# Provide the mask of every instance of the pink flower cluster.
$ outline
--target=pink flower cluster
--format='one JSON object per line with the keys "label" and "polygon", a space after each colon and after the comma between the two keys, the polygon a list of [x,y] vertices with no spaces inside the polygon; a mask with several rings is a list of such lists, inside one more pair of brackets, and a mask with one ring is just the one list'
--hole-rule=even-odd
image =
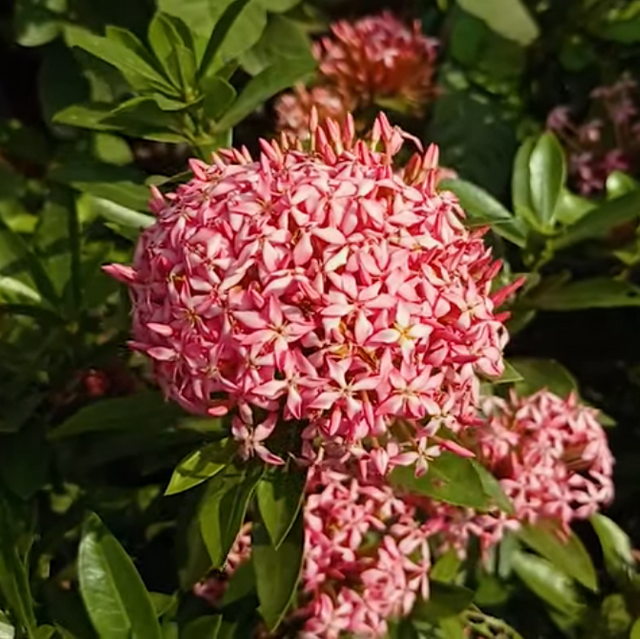
{"label": "pink flower cluster", "polygon": [[382,483],[367,483],[349,474],[325,468],[312,469],[308,485],[305,512],[305,562],[302,581],[305,605],[296,613],[306,621],[300,637],[335,639],[348,634],[360,637],[383,637],[387,632],[387,621],[390,617],[403,616],[409,613],[418,597],[426,599],[429,593],[430,556],[428,542],[429,524],[419,524],[415,507],[395,494],[389,486]]}
{"label": "pink flower cluster", "polygon": [[616,170],[628,172],[637,170],[640,157],[640,121],[637,104],[637,84],[632,80],[624,76],[621,80],[610,86],[599,87],[592,92],[593,103],[592,116],[579,125],[572,120],[569,106],[559,106],[552,110],[547,120],[547,127],[557,133],[569,154],[569,170],[577,188],[584,195],[604,192],[607,177]]}
{"label": "pink flower cluster", "polygon": [[517,529],[521,523],[534,524],[543,521],[556,523],[561,531],[568,532],[572,520],[588,518],[613,499],[613,457],[608,447],[606,434],[597,420],[597,411],[580,403],[573,393],[566,400],[545,390],[528,397],[519,397],[513,392],[508,401],[495,397],[487,398],[483,405],[485,420],[481,427],[463,432],[463,441],[476,455],[476,459],[497,478],[514,508],[513,515],[502,512],[480,513],[442,503],[423,501],[421,505],[433,523],[432,528],[442,550],[452,548],[464,555],[470,537],[477,537],[485,550],[502,540],[505,530]]}
{"label": "pink flower cluster", "polygon": [[[503,371],[502,350],[508,337],[500,316],[494,309],[512,289],[490,293],[492,282],[500,267],[483,244],[481,232],[470,232],[462,224],[463,213],[452,193],[436,191],[437,149],[413,157],[402,172],[396,172],[391,161],[408,136],[379,115],[367,141],[356,140],[350,117],[342,130],[331,119],[323,126],[312,124],[311,150],[303,150],[299,142],[284,137],[281,144],[262,141],[262,155],[254,161],[246,151],[223,150],[211,166],[193,160],[194,179],[165,198],[156,190],[152,206],[158,221],[140,235],[133,266],[111,265],[107,270],[130,286],[133,305],[133,347],[151,357],[157,378],[165,393],[191,412],[219,416],[233,410],[233,431],[245,459],[255,454],[270,464],[279,464],[291,448],[273,452],[266,446],[277,424],[291,438],[304,438],[303,456],[314,461],[328,441],[384,472],[399,464],[412,464],[433,449],[426,444],[443,423],[456,432],[476,420],[480,375],[497,376]],[[400,439],[389,428],[399,417],[405,421]],[[266,410],[266,421],[255,421]]]}
{"label": "pink flower cluster", "polygon": [[303,88],[283,95],[276,105],[279,130],[291,131],[299,135],[308,134],[308,124],[312,106],[316,106],[320,115],[343,120],[348,112],[372,105],[378,100],[391,100],[401,108],[416,112],[436,94],[434,82],[437,42],[423,35],[420,22],[415,20],[409,28],[387,11],[378,16],[370,16],[351,22],[343,20],[331,25],[332,35],[324,38],[314,46],[314,53],[319,65],[318,85],[308,90]]}

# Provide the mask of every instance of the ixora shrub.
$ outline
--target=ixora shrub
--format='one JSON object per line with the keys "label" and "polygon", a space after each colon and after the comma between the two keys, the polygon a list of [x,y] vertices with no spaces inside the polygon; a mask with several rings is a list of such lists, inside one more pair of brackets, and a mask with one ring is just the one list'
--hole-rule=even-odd
{"label": "ixora shrub", "polygon": [[141,234],[132,266],[110,265],[104,269],[130,287],[133,309],[133,348],[148,355],[163,393],[190,412],[219,420],[223,440],[196,451],[177,468],[167,492],[174,494],[206,481],[199,524],[216,572],[193,591],[215,607],[225,606],[236,581],[252,574],[266,629],[301,637],[386,636],[390,621],[410,614],[418,602],[429,602],[432,549],[438,555],[453,549],[464,556],[470,538],[477,535],[485,551],[500,541],[504,532],[541,519],[559,522],[566,535],[573,517],[588,517],[611,498],[611,456],[593,410],[543,391],[529,399],[480,399],[481,381],[502,376],[507,313],[496,310],[521,283],[520,279],[497,291],[493,285],[501,265],[482,242],[483,231],[468,231],[456,197],[438,187],[437,148],[416,153],[401,170],[392,162],[405,141],[420,144],[380,115],[367,136],[358,140],[349,115],[342,128],[331,119],[320,125],[313,111],[308,144],[285,136],[280,143],[262,141],[260,157],[254,161],[246,150],[219,150],[210,166],[193,160],[193,179],[164,196],[155,188],[151,206],[157,220]]}

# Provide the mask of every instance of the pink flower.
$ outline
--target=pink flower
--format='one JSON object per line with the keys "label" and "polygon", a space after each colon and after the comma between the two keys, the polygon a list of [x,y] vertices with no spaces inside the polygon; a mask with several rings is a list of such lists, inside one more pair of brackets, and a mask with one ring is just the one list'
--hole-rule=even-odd
{"label": "pink flower", "polygon": [[[349,116],[342,127],[330,119],[322,127],[312,121],[308,150],[302,150],[300,141],[285,135],[280,143],[261,141],[262,154],[255,162],[246,151],[224,150],[214,157],[212,166],[192,160],[193,179],[165,197],[154,190],[152,206],[158,220],[140,235],[132,267],[110,265],[106,270],[129,285],[133,304],[133,347],[149,356],[162,391],[190,412],[220,416],[229,413],[242,458],[257,457],[276,465],[294,450],[279,450],[269,443],[275,430],[293,429],[292,438],[301,437],[304,460],[312,463],[318,455],[355,457],[364,468],[371,450],[398,448],[386,464],[376,459],[377,469],[407,462],[406,454],[415,451],[417,460],[428,445],[416,437],[424,419],[431,419],[431,437],[441,423],[458,432],[476,416],[481,375],[500,375],[507,332],[496,314],[492,281],[500,267],[483,244],[482,233],[464,228],[463,213],[452,193],[437,191],[437,150],[433,146],[409,161],[406,174],[393,168],[393,157],[410,136],[379,115],[368,140],[357,139]],[[399,418],[406,420],[406,435],[399,441],[390,426]],[[293,441],[290,435],[276,439],[281,442]]]}
{"label": "pink flower", "polygon": [[420,22],[416,21],[408,28],[388,11],[378,16],[366,17],[355,22],[339,21],[331,26],[332,35],[322,39],[315,49],[323,81],[333,84],[343,95],[351,95],[358,104],[363,106],[382,98],[390,98],[405,102],[408,107],[418,112],[422,105],[436,94],[434,82],[437,42],[422,35]]}

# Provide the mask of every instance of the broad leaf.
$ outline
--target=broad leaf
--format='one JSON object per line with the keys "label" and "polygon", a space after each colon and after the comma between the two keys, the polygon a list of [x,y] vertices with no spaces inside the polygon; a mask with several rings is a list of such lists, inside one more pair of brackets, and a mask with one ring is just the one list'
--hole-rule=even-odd
{"label": "broad leaf", "polygon": [[236,97],[236,92],[232,85],[223,79],[215,75],[201,80],[201,89],[204,94],[203,107],[205,119],[217,120],[223,116]]}
{"label": "broad leaf", "polygon": [[208,483],[199,508],[199,519],[200,529],[212,562],[215,568],[221,569],[243,523],[248,506],[254,492],[256,484],[260,478],[260,472],[241,470],[232,465],[228,465],[211,479]]}
{"label": "broad leaf", "polygon": [[504,37],[517,42],[524,46],[530,45],[539,35],[539,28],[522,0],[458,0],[458,4],[466,11],[485,21],[490,28]]}
{"label": "broad leaf", "polygon": [[635,191],[640,190],[640,183],[628,174],[621,171],[614,171],[608,175],[606,182],[606,189],[607,199],[614,199]]}
{"label": "broad leaf", "polygon": [[273,546],[277,549],[286,537],[294,523],[302,505],[306,480],[306,472],[302,471],[294,466],[291,466],[287,469],[278,468],[266,474],[257,485],[256,494],[261,516],[272,542]]}
{"label": "broad leaf", "polygon": [[221,131],[231,128],[250,114],[267,99],[282,90],[292,85],[314,70],[315,61],[305,57],[305,59],[287,59],[264,70],[249,81],[239,96],[216,126],[216,130]]}
{"label": "broad leaf", "polygon": [[523,377],[517,369],[509,362],[505,360],[504,365],[504,372],[499,378],[490,380],[494,385],[505,384],[509,384],[522,381]]}
{"label": "broad leaf", "polygon": [[526,586],[535,594],[546,602],[551,607],[577,621],[583,605],[579,598],[571,578],[557,568],[547,560],[526,552],[517,551],[512,558],[512,563],[514,571]]}
{"label": "broad leaf", "polygon": [[597,206],[591,201],[571,193],[568,189],[563,188],[558,201],[556,209],[556,219],[562,224],[566,226],[570,226],[576,223]]}
{"label": "broad leaf", "polygon": [[127,228],[141,230],[155,224],[155,218],[150,216],[120,205],[112,201],[97,197],[87,196],[92,199],[88,200],[95,213],[110,221]]}
{"label": "broad leaf", "polygon": [[299,512],[296,520],[289,533],[278,549],[272,547],[269,535],[263,526],[254,524],[252,540],[252,557],[256,578],[256,584],[258,596],[260,603],[259,611],[265,622],[268,629],[272,631],[279,625],[291,604],[302,573],[304,540],[303,515]]}
{"label": "broad leaf", "polygon": [[504,491],[499,481],[480,463],[472,458],[471,464],[479,477],[484,493],[488,499],[488,506],[492,505],[508,513],[513,514],[514,510],[513,506]]}
{"label": "broad leaf", "polygon": [[635,562],[631,540],[625,532],[614,522],[606,516],[599,514],[595,514],[590,519],[601,545],[607,572],[623,587],[627,586],[632,576],[635,572]]}
{"label": "broad leaf", "polygon": [[530,184],[530,194],[533,211],[543,230],[551,230],[555,222],[556,209],[561,192],[566,180],[566,164],[563,150],[554,134],[547,132],[540,137],[536,143],[529,158]]}
{"label": "broad leaf", "polygon": [[181,87],[181,76],[176,56],[174,54],[175,47],[183,45],[181,38],[171,18],[161,12],[157,12],[151,21],[148,31],[148,39],[154,54],[163,67],[169,79],[176,88]]}
{"label": "broad leaf", "polygon": [[523,220],[529,221],[534,217],[531,193],[530,166],[529,165],[532,152],[536,144],[536,137],[529,137],[518,149],[514,162],[511,188],[512,202],[515,214]]}
{"label": "broad leaf", "polygon": [[415,620],[435,623],[444,618],[456,616],[467,608],[473,600],[474,596],[474,592],[467,588],[457,585],[432,579],[430,582],[430,592],[428,601],[419,600],[414,608],[412,616]]}
{"label": "broad leaf", "polygon": [[197,74],[199,78],[206,76],[210,66],[218,54],[229,32],[250,0],[235,0],[225,8],[224,11],[215,24],[200,63]]}
{"label": "broad leaf", "polygon": [[195,619],[186,624],[180,635],[180,639],[217,639],[222,622],[222,615],[206,615]]}
{"label": "broad leaf", "polygon": [[180,462],[174,471],[165,493],[167,496],[183,492],[206,481],[222,471],[231,460],[236,449],[234,445],[226,439],[222,441],[209,444],[190,454]]}
{"label": "broad leaf", "polygon": [[161,639],[161,631],[152,602],[142,580],[133,563],[117,540],[112,536],[98,517],[93,513],[86,520],[83,526],[78,559],[78,573],[81,594],[92,622],[100,637],[106,639],[121,639],[126,636],[135,639]]}
{"label": "broad leaf", "polygon": [[631,629],[629,639],[640,639],[640,619],[639,619],[634,622],[634,623]]}
{"label": "broad leaf", "polygon": [[637,220],[640,214],[640,191],[634,191],[603,203],[587,213],[561,235],[553,241],[553,247],[558,248],[565,248],[579,242],[590,239],[605,238],[608,233],[616,227],[631,221]]}
{"label": "broad leaf", "polygon": [[460,558],[455,550],[449,550],[440,556],[431,568],[430,574],[430,578],[436,581],[443,582],[452,582],[455,578],[462,565],[462,559]]}
{"label": "broad leaf", "polygon": [[161,430],[175,424],[183,411],[174,404],[166,402],[159,393],[146,391],[126,397],[102,400],[82,408],[51,432],[50,439],[58,439],[75,436],[91,432],[136,429],[148,429]]}
{"label": "broad leaf", "polygon": [[531,358],[512,358],[511,361],[520,373],[523,379],[516,383],[516,389],[520,395],[530,395],[545,388],[558,395],[564,397],[577,390],[577,382],[571,373],[563,366],[554,360]]}
{"label": "broad leaf", "polygon": [[256,581],[255,572],[252,559],[248,559],[239,565],[233,574],[228,583],[227,587],[220,603],[221,608],[230,605],[242,599],[255,591],[256,585]]}
{"label": "broad leaf", "polygon": [[413,493],[428,496],[454,505],[480,509],[485,509],[490,504],[481,480],[470,460],[446,451],[429,463],[429,467],[426,473],[419,477],[415,477],[415,467],[398,467],[391,473],[391,482]]}
{"label": "broad leaf", "polygon": [[540,524],[535,526],[525,525],[517,533],[519,538],[526,544],[552,563],[555,567],[574,579],[590,590],[597,591],[597,576],[589,554],[579,538],[572,532],[567,539],[561,539],[559,530],[547,525]]}
{"label": "broad leaf", "polygon": [[14,7],[14,25],[17,43],[26,47],[34,47],[44,45],[57,37],[61,30],[62,21],[67,5],[67,0],[16,0]]}
{"label": "broad leaf", "polygon": [[573,282],[546,290],[533,296],[529,300],[535,308],[546,310],[554,310],[559,311],[592,308],[602,308],[636,306],[640,306],[640,289],[629,282],[601,277]]}
{"label": "broad leaf", "polygon": [[129,74],[142,79],[146,88],[154,88],[172,93],[172,88],[159,72],[142,57],[131,48],[112,38],[98,36],[85,29],[70,25],[65,27],[65,35],[68,46],[73,47],[78,47],[113,66],[124,74]]}

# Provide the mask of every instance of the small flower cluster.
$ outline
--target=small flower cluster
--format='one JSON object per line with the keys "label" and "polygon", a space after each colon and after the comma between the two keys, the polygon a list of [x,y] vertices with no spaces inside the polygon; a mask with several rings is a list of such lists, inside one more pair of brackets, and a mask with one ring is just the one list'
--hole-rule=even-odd
{"label": "small flower cluster", "polygon": [[[513,288],[491,293],[491,284],[500,267],[483,244],[481,231],[470,232],[462,225],[463,213],[452,193],[436,191],[437,150],[414,156],[401,173],[395,171],[391,161],[408,136],[380,114],[367,141],[356,140],[350,117],[342,131],[331,119],[322,127],[313,122],[311,150],[303,150],[299,142],[285,137],[281,144],[263,142],[260,158],[255,162],[246,151],[222,151],[211,166],[192,161],[195,178],[165,198],[156,191],[152,205],[158,221],[142,233],[132,267],[113,265],[106,269],[130,286],[133,303],[133,347],[152,358],[156,376],[165,393],[193,413],[219,415],[233,411],[233,431],[245,458],[255,455],[274,465],[293,450],[273,451],[266,444],[276,426],[304,440],[303,455],[310,462],[322,456],[325,443],[337,445],[363,462],[371,461],[381,473],[420,460],[423,470],[433,447],[428,443],[443,423],[456,432],[475,422],[481,375],[498,376],[503,371],[502,350],[508,337],[500,315],[494,310]],[[398,439],[390,427],[402,418],[404,434]]]}
{"label": "small flower cluster", "polygon": [[591,95],[594,101],[594,115],[581,124],[577,124],[572,120],[569,106],[559,106],[552,110],[547,120],[547,126],[559,136],[569,154],[569,170],[577,188],[584,195],[597,194],[604,191],[607,178],[615,170],[628,172],[637,170],[640,157],[640,121],[637,103],[637,84],[631,79],[624,77],[613,85],[596,88]]}
{"label": "small flower cluster", "polygon": [[485,420],[482,426],[464,432],[467,447],[476,453],[476,459],[497,478],[514,508],[512,516],[504,512],[480,513],[442,503],[423,502],[422,506],[430,515],[442,549],[452,548],[464,555],[470,537],[477,537],[485,550],[501,540],[505,530],[516,529],[523,523],[535,524],[541,521],[553,522],[566,534],[573,520],[588,518],[613,499],[613,460],[604,430],[597,420],[597,411],[580,403],[573,393],[566,400],[545,390],[528,397],[519,397],[513,392],[508,401],[496,397],[486,398],[483,407]]}
{"label": "small flower cluster", "polygon": [[312,106],[316,106],[321,117],[326,116],[342,121],[349,112],[372,105],[378,100],[392,100],[412,112],[419,112],[424,103],[435,95],[434,77],[437,45],[436,41],[423,36],[420,21],[415,21],[409,28],[387,11],[378,16],[365,17],[354,22],[340,21],[331,26],[332,36],[324,38],[314,46],[314,53],[319,65],[319,85],[310,89],[300,87],[293,93],[283,94],[276,106],[279,130],[289,131],[299,135],[308,135],[308,124]]}

